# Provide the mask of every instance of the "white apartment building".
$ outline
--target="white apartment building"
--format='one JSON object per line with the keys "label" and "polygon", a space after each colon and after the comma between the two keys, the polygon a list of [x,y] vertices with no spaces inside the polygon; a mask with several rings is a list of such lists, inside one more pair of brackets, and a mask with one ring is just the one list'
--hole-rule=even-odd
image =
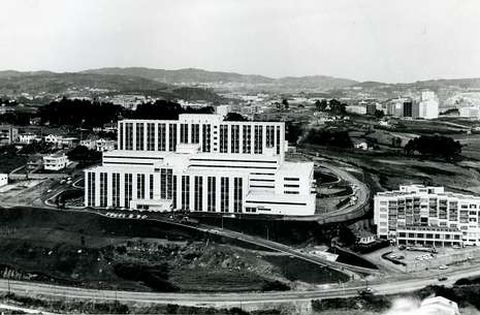
{"label": "white apartment building", "polygon": [[434,187],[419,185],[410,185],[408,186],[400,186],[399,190],[377,193],[374,199],[374,222],[377,227],[377,234],[379,238],[395,240],[399,244],[407,244],[433,246],[458,245],[480,245],[480,197],[455,193],[446,192],[443,187]]}
{"label": "white apartment building", "polygon": [[433,91],[422,91],[420,101],[418,105],[419,107],[419,116],[420,118],[429,119],[434,119],[438,118],[439,114],[439,103],[438,99]]}
{"label": "white apartment building", "polygon": [[66,167],[70,164],[70,162],[65,154],[50,154],[52,155],[45,156],[43,157],[43,161],[44,169],[47,170],[57,171],[62,169]]}
{"label": "white apartment building", "polygon": [[301,163],[284,161],[284,156],[286,147],[284,122],[243,122],[223,121],[223,116],[216,114],[181,114],[178,120],[123,120],[118,123],[118,150],[103,152],[103,165],[85,170],[85,206],[91,207],[135,209],[157,211],[180,210],[200,212],[238,213],[305,216],[315,214],[315,195],[313,187],[313,163]]}

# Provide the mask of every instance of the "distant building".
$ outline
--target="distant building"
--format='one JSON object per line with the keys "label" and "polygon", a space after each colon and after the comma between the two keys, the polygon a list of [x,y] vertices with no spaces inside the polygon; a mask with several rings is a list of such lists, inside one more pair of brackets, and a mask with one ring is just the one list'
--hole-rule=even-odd
{"label": "distant building", "polygon": [[70,162],[65,154],[53,154],[51,155],[45,156],[43,157],[43,161],[44,169],[47,170],[57,171],[63,169],[68,166]]}
{"label": "distant building", "polygon": [[350,105],[345,107],[346,111],[346,112],[351,113],[362,115],[363,115],[367,114],[367,110],[366,106],[358,105]]}
{"label": "distant building", "polygon": [[461,245],[480,245],[480,197],[449,192],[445,192],[443,187],[415,185],[400,186],[399,190],[376,193],[374,200],[374,222],[377,226],[377,234],[379,238],[394,240],[399,244],[430,246]]}
{"label": "distant building", "polygon": [[2,173],[0,175],[0,187],[3,186],[7,185],[8,183],[8,174]]}
{"label": "distant building", "polygon": [[439,103],[438,99],[433,91],[422,91],[420,101],[418,105],[419,109],[419,115],[417,115],[421,118],[428,119],[434,119],[438,118],[439,114]]}
{"label": "distant building", "polygon": [[23,144],[31,144],[34,142],[42,141],[41,140],[41,138],[36,135],[32,133],[27,133],[23,134],[19,134],[18,139],[18,143]]}
{"label": "distant building", "polygon": [[13,126],[9,125],[1,125],[0,128],[0,145],[9,145],[17,141],[18,137],[18,129]]}
{"label": "distant building", "polygon": [[375,114],[377,110],[377,104],[373,103],[368,103],[366,106],[366,113],[369,115],[375,115]]}
{"label": "distant building", "polygon": [[470,106],[462,107],[458,108],[459,113],[459,117],[471,118],[480,119],[480,106],[478,105],[474,105]]}
{"label": "distant building", "polygon": [[78,138],[74,137],[65,137],[58,135],[50,134],[46,136],[45,135],[44,139],[46,143],[55,145],[58,148],[73,148],[79,144],[80,142]]}
{"label": "distant building", "polygon": [[100,152],[104,152],[114,150],[116,146],[116,141],[114,140],[99,138],[101,139],[87,139],[80,141],[80,145],[86,147],[91,150],[95,150]]}

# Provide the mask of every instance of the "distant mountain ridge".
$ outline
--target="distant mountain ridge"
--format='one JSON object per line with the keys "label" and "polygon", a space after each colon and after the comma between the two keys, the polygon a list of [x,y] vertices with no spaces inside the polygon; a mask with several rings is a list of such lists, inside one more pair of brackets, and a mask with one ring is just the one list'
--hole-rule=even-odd
{"label": "distant mountain ridge", "polygon": [[157,81],[170,84],[238,84],[257,85],[266,88],[270,87],[299,89],[304,88],[317,88],[323,90],[346,87],[359,83],[358,81],[321,75],[297,77],[285,77],[277,79],[259,75],[245,74],[241,74],[233,72],[209,71],[195,68],[190,68],[174,70],[157,69],[134,67],[129,68],[106,68],[94,69],[82,71],[82,73],[108,74],[123,75],[130,75],[147,78]]}

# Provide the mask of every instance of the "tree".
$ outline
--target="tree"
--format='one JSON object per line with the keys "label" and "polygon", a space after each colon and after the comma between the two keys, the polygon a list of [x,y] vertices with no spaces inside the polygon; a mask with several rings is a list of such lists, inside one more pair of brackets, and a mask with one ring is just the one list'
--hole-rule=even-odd
{"label": "tree", "polygon": [[412,155],[416,152],[424,156],[428,156],[450,160],[457,157],[461,154],[462,146],[459,142],[449,137],[436,135],[432,136],[422,136],[412,139],[405,145],[404,150],[407,155]]}
{"label": "tree", "polygon": [[320,100],[316,100],[315,103],[315,107],[317,111],[325,111],[328,105],[327,101],[324,99],[323,98],[320,102]]}
{"label": "tree", "polygon": [[289,108],[289,103],[287,99],[283,99],[282,102],[282,103],[284,110],[288,110]]}
{"label": "tree", "polygon": [[246,117],[238,113],[232,112],[230,113],[229,113],[224,117],[224,121],[240,121],[240,122],[244,121],[248,121],[250,120]]}
{"label": "tree", "polygon": [[343,131],[321,130],[311,129],[305,138],[304,142],[312,144],[330,146],[345,148],[353,148],[353,143],[347,131]]}
{"label": "tree", "polygon": [[374,116],[379,119],[383,118],[384,116],[385,115],[383,110],[375,110]]}
{"label": "tree", "polygon": [[88,149],[87,147],[81,145],[76,147],[67,153],[69,160],[74,161],[85,163],[96,163],[101,162],[102,157],[102,153],[95,150]]}
{"label": "tree", "polygon": [[338,115],[342,115],[346,114],[346,104],[342,103],[339,101],[335,99],[333,99],[329,101],[330,110],[332,114]]}

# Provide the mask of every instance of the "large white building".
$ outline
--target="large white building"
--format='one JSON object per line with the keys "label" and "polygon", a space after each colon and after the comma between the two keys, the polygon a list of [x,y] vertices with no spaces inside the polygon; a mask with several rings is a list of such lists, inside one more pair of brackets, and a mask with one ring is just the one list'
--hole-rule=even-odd
{"label": "large white building", "polygon": [[44,169],[47,170],[57,171],[66,168],[70,163],[67,156],[63,153],[61,154],[54,154],[48,155],[43,157],[43,161]]}
{"label": "large white building", "polygon": [[223,116],[216,114],[181,114],[178,120],[123,120],[118,123],[118,150],[103,152],[103,165],[85,170],[85,205],[90,207],[135,209],[156,211],[179,210],[202,212],[238,213],[305,216],[315,214],[315,195],[313,187],[313,162],[289,162],[284,160],[286,146],[285,137],[285,124],[280,122],[243,122],[223,121]]}
{"label": "large white building", "polygon": [[395,240],[399,244],[412,244],[437,246],[454,245],[480,245],[480,197],[468,195],[446,192],[443,187],[428,187],[421,185],[410,185],[408,186],[400,186],[399,190],[377,193],[374,199],[374,222],[377,227],[377,234],[379,238]]}

